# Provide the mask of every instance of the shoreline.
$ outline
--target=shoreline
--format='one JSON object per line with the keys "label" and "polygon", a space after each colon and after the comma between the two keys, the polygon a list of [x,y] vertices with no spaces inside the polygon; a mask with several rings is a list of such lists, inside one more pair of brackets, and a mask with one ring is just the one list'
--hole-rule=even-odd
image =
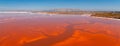
{"label": "shoreline", "polygon": [[96,16],[92,16],[92,14],[83,14],[79,15],[73,14],[56,14],[44,13],[38,13],[26,12],[0,12],[0,14],[37,14],[41,15],[39,14],[43,15],[56,16],[56,15],[69,16],[84,16],[89,17],[98,18],[107,19],[116,20],[120,21],[120,19],[107,17],[102,17]]}
{"label": "shoreline", "polygon": [[120,19],[113,18],[103,17],[91,16],[91,17],[95,18],[106,19],[112,20],[116,20],[120,21]]}

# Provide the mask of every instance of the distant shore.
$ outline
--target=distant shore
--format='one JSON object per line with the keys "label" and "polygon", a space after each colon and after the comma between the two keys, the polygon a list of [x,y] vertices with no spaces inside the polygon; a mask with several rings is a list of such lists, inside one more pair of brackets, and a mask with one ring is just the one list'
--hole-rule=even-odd
{"label": "distant shore", "polygon": [[91,16],[101,17],[112,18],[116,19],[120,19],[120,12],[119,11],[115,12],[117,11],[66,11],[68,12],[64,11],[51,11],[53,12],[50,11],[48,12],[34,12],[36,13],[40,14],[38,13],[46,14],[55,15],[53,14],[58,14],[71,15],[80,15],[87,14],[91,14]]}
{"label": "distant shore", "polygon": [[90,14],[88,15],[87,16],[94,16],[92,17],[96,16],[94,17],[100,17],[109,18],[120,19],[120,11],[59,11],[55,10],[53,11],[4,11],[0,12],[1,13],[23,13],[36,14],[48,14],[52,16],[53,15],[59,14],[60,15],[85,15],[86,16],[86,14]]}

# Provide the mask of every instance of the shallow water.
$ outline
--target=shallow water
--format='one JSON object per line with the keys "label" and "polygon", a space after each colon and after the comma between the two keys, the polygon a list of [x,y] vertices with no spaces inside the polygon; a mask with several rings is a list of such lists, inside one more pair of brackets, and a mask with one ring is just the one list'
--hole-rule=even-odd
{"label": "shallow water", "polygon": [[91,16],[79,16],[69,15],[71,16],[59,15],[52,16],[48,15],[36,14],[24,14],[4,13],[5,14],[0,13],[0,46],[120,46],[120,21],[118,20],[106,19],[90,17]]}

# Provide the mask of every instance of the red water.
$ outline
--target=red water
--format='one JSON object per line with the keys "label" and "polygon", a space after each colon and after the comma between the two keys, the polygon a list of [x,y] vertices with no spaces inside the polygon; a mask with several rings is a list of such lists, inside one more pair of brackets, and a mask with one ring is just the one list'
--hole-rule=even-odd
{"label": "red water", "polygon": [[0,14],[0,46],[120,46],[120,21],[118,20],[106,19],[90,17],[82,16],[64,16],[58,15],[54,16],[42,15],[32,14],[34,15],[26,14]]}

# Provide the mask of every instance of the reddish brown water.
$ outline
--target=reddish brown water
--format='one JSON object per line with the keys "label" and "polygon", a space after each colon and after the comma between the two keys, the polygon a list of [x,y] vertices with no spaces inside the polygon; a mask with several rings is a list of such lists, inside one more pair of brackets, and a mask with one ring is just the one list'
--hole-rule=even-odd
{"label": "reddish brown water", "polygon": [[119,20],[115,20],[107,19],[97,18],[81,16],[59,16],[61,15],[53,16],[42,15],[32,14],[34,15],[26,14],[0,14],[0,46],[120,46],[120,22]]}

